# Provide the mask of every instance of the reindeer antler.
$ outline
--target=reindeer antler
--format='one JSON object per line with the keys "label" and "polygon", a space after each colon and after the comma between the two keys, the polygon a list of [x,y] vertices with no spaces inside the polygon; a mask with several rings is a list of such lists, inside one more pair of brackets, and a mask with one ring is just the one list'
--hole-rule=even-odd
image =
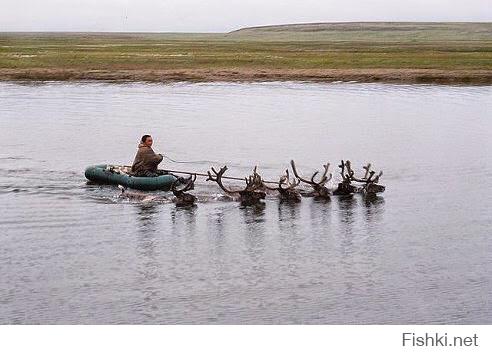
{"label": "reindeer antler", "polygon": [[[346,161],[344,165],[347,168],[348,174],[344,175],[344,182],[350,184],[350,182],[354,181],[365,184],[361,187],[357,187],[357,190],[367,193],[374,193],[383,192],[385,189],[385,187],[377,184],[379,180],[383,173],[382,171],[376,175],[375,171],[371,170],[371,163],[369,163],[365,166],[363,166],[365,173],[363,178],[357,178],[354,176],[354,172],[351,167],[350,161]],[[343,173],[343,166],[342,171]]]}
{"label": "reindeer antler", "polygon": [[222,181],[223,174],[228,170],[227,166],[223,166],[218,172],[212,166],[211,169],[214,175],[209,171],[207,172],[208,176],[207,181],[213,181],[217,183],[221,189],[230,194],[238,193],[240,194],[246,192],[252,192],[262,187],[263,183],[261,176],[257,172],[257,167],[254,167],[253,174],[245,178],[246,186],[243,190],[232,190],[229,188],[225,187]]}
{"label": "reindeer antler", "polygon": [[291,160],[291,166],[294,174],[296,178],[303,182],[308,184],[312,184],[312,181],[307,180],[303,178],[298,174],[295,164],[294,160]]}
{"label": "reindeer antler", "polygon": [[315,176],[320,172],[317,171],[312,175],[311,180],[312,184],[320,185],[324,185],[324,184],[332,179],[332,174],[330,173],[328,178],[327,176],[328,170],[330,166],[330,163],[328,163],[323,165],[324,171],[321,177],[319,182],[316,183],[314,180]]}
{"label": "reindeer antler", "polygon": [[370,171],[371,165],[371,163],[367,163],[367,165],[365,166],[363,166],[363,168],[365,171],[364,178],[362,179],[367,179],[368,175]]}
{"label": "reindeer antler", "polygon": [[283,176],[279,181],[279,188],[282,188],[282,184],[286,183],[287,185],[287,189],[292,189],[296,187],[301,183],[300,179],[293,178],[291,182],[288,169],[286,169],[286,175]]}
{"label": "reindeer antler", "polygon": [[376,173],[373,171],[371,171],[369,178],[367,180],[368,183],[378,183],[380,178],[383,174],[383,171],[380,171],[372,180],[372,176]]}
{"label": "reindeer antler", "polygon": [[299,185],[301,181],[298,179],[293,178],[291,182],[290,177],[288,169],[286,169],[285,174],[279,178],[278,187],[273,187],[273,188],[269,186],[263,181],[262,182],[263,186],[268,189],[271,190],[282,192],[283,191],[292,190]]}
{"label": "reindeer antler", "polygon": [[351,178],[353,177],[355,173],[352,168],[351,166],[351,162],[348,160],[345,161],[345,166],[347,170],[347,175],[350,179]]}
{"label": "reindeer antler", "polygon": [[378,182],[380,177],[384,174],[381,170],[380,173],[374,177],[375,173],[375,171],[370,170],[371,164],[372,163],[369,163],[365,166],[363,166],[365,173],[363,178],[356,178],[352,169],[351,168],[350,163],[348,160],[345,164],[349,172],[347,176],[350,180],[367,184],[373,183],[377,183]]}
{"label": "reindeer antler", "polygon": [[332,176],[331,172],[328,178],[327,175],[330,164],[328,163],[324,165],[323,164],[324,170],[324,171],[319,181],[319,182],[314,181],[315,178],[318,173],[319,175],[319,171],[315,171],[312,176],[310,180],[301,177],[297,171],[294,160],[291,160],[291,163],[292,169],[296,178],[301,181],[310,185],[320,187],[324,185],[327,181],[331,180]]}
{"label": "reindeer antler", "polygon": [[[343,161],[345,160],[341,160],[341,164],[337,167],[341,168],[341,172],[342,180],[346,183],[350,183],[354,178],[354,171],[352,170],[351,163],[349,160]],[[347,174],[345,173],[345,169],[347,170]]]}
{"label": "reindeer antler", "polygon": [[172,185],[171,188],[174,195],[177,196],[187,191],[193,190],[194,188],[194,181],[195,183],[197,177],[196,174],[192,174],[194,175],[190,175],[187,182],[183,188],[179,189],[175,188],[177,187],[178,180],[175,180]]}
{"label": "reindeer antler", "polygon": [[337,166],[340,168],[341,168],[341,173],[342,179],[346,180],[345,179],[345,173],[344,175],[345,168],[345,164],[344,160],[341,160],[341,164]]}
{"label": "reindeer antler", "polygon": [[222,178],[223,174],[228,170],[227,166],[223,166],[219,171],[216,171],[214,167],[210,167],[215,177],[214,177],[210,171],[207,171],[208,176],[207,181],[212,181],[217,183],[221,189],[227,193],[233,194],[234,193],[239,193],[240,191],[241,190],[235,191],[231,190],[225,187],[222,182]]}
{"label": "reindeer antler", "polygon": [[257,172],[257,166],[255,166],[253,170],[253,175],[251,175],[247,178],[245,178],[246,184],[245,192],[246,191],[253,191],[264,186],[263,181],[261,177]]}

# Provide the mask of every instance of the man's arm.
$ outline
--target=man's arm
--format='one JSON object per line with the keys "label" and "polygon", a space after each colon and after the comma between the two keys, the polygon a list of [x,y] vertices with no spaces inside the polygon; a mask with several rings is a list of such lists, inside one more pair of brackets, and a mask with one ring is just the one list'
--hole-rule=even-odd
{"label": "man's arm", "polygon": [[163,160],[163,156],[160,154],[156,154],[150,147],[150,150],[148,156],[148,161],[152,163],[157,165],[158,164]]}

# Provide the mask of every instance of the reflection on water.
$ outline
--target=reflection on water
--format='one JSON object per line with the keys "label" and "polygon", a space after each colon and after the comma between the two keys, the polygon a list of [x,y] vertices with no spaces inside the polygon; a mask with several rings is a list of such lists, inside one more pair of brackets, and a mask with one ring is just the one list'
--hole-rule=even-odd
{"label": "reflection on water", "polygon": [[356,197],[350,195],[348,196],[340,196],[337,198],[338,206],[338,212],[340,219],[345,225],[349,226],[353,224],[355,220],[355,209],[357,205]]}
{"label": "reflection on water", "polygon": [[139,204],[135,204],[136,211],[137,217],[138,230],[144,235],[149,235],[153,234],[156,230],[156,222],[157,214],[159,211],[157,205],[154,203],[148,203],[144,202]]}
{"label": "reflection on water", "polygon": [[244,222],[247,224],[253,224],[260,223],[265,221],[265,210],[266,206],[265,202],[259,202],[259,203],[252,206],[243,206],[239,207],[240,211],[241,211],[244,218]]}
{"label": "reflection on water", "polygon": [[176,225],[179,221],[184,221],[186,225],[187,225],[191,228],[195,225],[196,221],[197,205],[192,205],[194,206],[177,206],[173,209],[171,211],[171,219],[172,223]]}
{"label": "reflection on water", "polygon": [[[0,323],[242,323],[384,323],[490,323],[492,315],[486,299],[491,292],[492,199],[487,198],[488,177],[492,176],[491,139],[492,88],[400,85],[271,83],[257,84],[133,84],[117,85],[96,83],[29,85],[0,83]],[[382,181],[388,188],[382,196],[333,197],[328,202],[304,198],[301,203],[280,202],[274,194],[257,206],[241,207],[239,203],[223,197],[217,186],[198,178],[194,192],[200,199],[196,207],[176,207],[163,191],[156,202],[140,202],[120,197],[117,187],[87,184],[82,172],[87,165],[104,162],[129,163],[135,154],[137,137],[151,130],[156,148],[174,158],[194,163],[176,166],[166,161],[166,167],[203,171],[226,163],[233,168],[233,175],[248,175],[256,164],[263,177],[276,180],[294,158],[302,171],[313,171],[328,160],[350,159],[358,170],[369,161],[385,172]],[[444,173],[451,167],[466,168],[466,180]]]}
{"label": "reflection on water", "polygon": [[143,203],[136,206],[136,219],[138,231],[136,243],[136,253],[138,261],[137,268],[137,279],[136,281],[139,286],[140,299],[136,304],[135,311],[145,319],[152,321],[155,317],[155,311],[158,307],[156,303],[158,296],[159,290],[156,283],[160,276],[162,266],[159,261],[160,257],[159,239],[157,227],[158,208],[155,204],[149,203]]}
{"label": "reflection on water", "polygon": [[365,208],[363,209],[367,222],[380,222],[382,219],[384,211],[384,197],[380,196],[373,195],[363,196],[362,201],[363,205]]}

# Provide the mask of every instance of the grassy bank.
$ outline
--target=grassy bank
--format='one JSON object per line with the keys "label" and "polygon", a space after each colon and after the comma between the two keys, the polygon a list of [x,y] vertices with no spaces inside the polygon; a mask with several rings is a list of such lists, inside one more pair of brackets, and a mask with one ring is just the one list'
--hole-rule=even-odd
{"label": "grassy bank", "polygon": [[321,24],[270,26],[244,29],[225,34],[180,34],[86,33],[0,33],[0,80],[28,79],[51,80],[87,79],[96,80],[147,80],[152,81],[185,80],[348,80],[372,81],[492,83],[492,23],[435,24],[415,23],[354,23],[350,24]]}

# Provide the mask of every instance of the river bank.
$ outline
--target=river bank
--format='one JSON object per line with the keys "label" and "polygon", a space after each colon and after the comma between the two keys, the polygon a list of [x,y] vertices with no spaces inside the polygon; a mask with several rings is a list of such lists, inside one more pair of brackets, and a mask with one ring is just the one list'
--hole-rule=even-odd
{"label": "river bank", "polygon": [[199,81],[203,82],[226,81],[311,81],[320,82],[343,81],[403,83],[465,84],[492,84],[492,23],[330,23],[247,28],[226,33],[0,33],[0,80],[44,80],[48,81],[85,80],[161,82],[178,81]]}
{"label": "river bank", "polygon": [[492,84],[492,70],[455,70],[451,71],[431,69],[241,69],[176,69],[158,70],[140,69],[126,70],[122,69],[114,70],[94,70],[39,68],[31,68],[29,69],[0,69],[0,81],[83,81],[140,82],[175,82],[179,81],[202,82],[253,82],[276,81],[300,81],[323,82],[344,81],[397,83],[416,84],[421,83],[444,84],[462,84],[483,85]]}

